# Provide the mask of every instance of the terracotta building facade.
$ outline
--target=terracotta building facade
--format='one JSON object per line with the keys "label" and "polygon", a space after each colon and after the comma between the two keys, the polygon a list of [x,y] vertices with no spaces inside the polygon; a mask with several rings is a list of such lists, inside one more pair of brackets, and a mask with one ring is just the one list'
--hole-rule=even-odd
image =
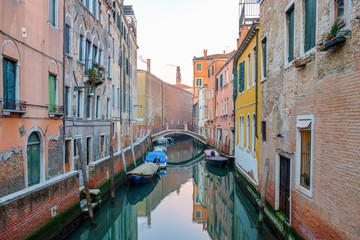
{"label": "terracotta building facade", "polygon": [[[267,201],[287,219],[288,223],[292,226],[306,239],[358,239],[360,234],[359,229],[359,219],[356,213],[359,203],[359,190],[353,186],[359,186],[359,155],[360,143],[358,139],[360,126],[359,116],[360,107],[358,103],[360,87],[359,74],[360,59],[359,48],[359,10],[358,1],[337,1],[295,0],[293,1],[261,1],[261,18],[262,23],[261,40],[262,50],[261,111],[260,178],[259,192],[262,184],[262,174],[268,164],[270,170],[269,181],[267,189]],[[340,28],[333,38],[341,37],[342,43],[337,45],[325,36],[335,24]]]}

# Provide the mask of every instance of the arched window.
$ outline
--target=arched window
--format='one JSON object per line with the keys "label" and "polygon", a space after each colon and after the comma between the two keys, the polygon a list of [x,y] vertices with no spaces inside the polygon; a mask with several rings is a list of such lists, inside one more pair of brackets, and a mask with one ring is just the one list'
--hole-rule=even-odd
{"label": "arched window", "polygon": [[254,112],[253,116],[252,125],[252,152],[254,152],[255,154],[256,150],[256,138],[255,134],[256,122],[256,116]]}
{"label": "arched window", "polygon": [[251,150],[250,149],[250,138],[251,140],[250,133],[250,115],[247,116],[247,120],[246,125],[247,125],[246,136],[246,145],[247,149]]}
{"label": "arched window", "polygon": [[28,183],[28,187],[35,185],[40,183],[40,140],[38,136],[34,131],[29,137],[28,139],[27,146],[27,169]]}

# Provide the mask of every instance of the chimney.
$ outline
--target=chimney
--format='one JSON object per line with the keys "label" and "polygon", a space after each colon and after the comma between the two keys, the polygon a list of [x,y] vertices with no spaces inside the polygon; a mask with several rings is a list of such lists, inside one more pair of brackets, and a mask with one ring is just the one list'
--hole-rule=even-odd
{"label": "chimney", "polygon": [[151,59],[147,59],[147,70],[150,74],[151,66],[151,62],[150,64]]}
{"label": "chimney", "polygon": [[176,85],[180,85],[181,83],[181,79],[180,66],[177,66],[176,73]]}
{"label": "chimney", "polygon": [[239,47],[245,38],[248,32],[249,28],[249,26],[244,24],[243,26],[242,24],[239,34],[239,39],[237,41],[237,48],[239,48]]}
{"label": "chimney", "polygon": [[226,55],[226,51],[224,49],[223,54]]}
{"label": "chimney", "polygon": [[204,58],[207,59],[207,49],[204,49]]}

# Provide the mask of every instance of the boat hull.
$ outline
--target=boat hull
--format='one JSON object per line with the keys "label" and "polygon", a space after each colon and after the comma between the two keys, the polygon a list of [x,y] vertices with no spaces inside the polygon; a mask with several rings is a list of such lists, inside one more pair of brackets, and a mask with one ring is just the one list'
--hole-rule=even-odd
{"label": "boat hull", "polygon": [[206,157],[206,162],[210,165],[217,167],[221,167],[222,168],[226,166],[227,166],[228,158],[223,157],[219,156],[217,157]]}

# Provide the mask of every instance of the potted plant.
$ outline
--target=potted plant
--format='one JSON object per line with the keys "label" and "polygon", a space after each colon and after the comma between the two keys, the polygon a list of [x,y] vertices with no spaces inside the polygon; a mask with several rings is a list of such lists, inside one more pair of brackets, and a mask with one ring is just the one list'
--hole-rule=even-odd
{"label": "potted plant", "polygon": [[99,74],[96,70],[97,69],[92,68],[90,69],[88,69],[88,78],[91,83],[94,83],[99,80],[101,76]]}
{"label": "potted plant", "polygon": [[339,30],[339,27],[337,21],[335,21],[329,32],[324,33],[323,32],[321,41],[319,44],[321,52],[322,51],[324,51],[332,47],[340,44],[345,42],[346,40],[346,36],[350,35],[351,31],[349,30]]}

